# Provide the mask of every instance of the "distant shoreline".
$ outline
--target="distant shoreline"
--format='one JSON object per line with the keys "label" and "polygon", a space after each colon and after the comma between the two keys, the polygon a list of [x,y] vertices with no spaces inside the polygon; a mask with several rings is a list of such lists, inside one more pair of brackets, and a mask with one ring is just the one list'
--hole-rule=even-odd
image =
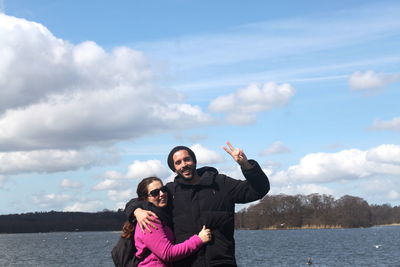
{"label": "distant shoreline", "polygon": [[[259,203],[235,214],[235,230],[286,230],[309,229],[333,229],[366,228],[384,226],[400,226],[400,207],[380,206],[372,206],[356,197],[346,196],[341,198],[341,202],[329,202],[332,198],[315,194],[310,196],[288,196],[284,195],[270,196],[264,199]],[[61,232],[83,232],[106,231],[121,231],[123,223],[127,220],[123,209],[115,211],[105,210],[93,213],[83,212],[65,212],[55,211],[18,214],[0,215],[0,233],[38,233]],[[325,205],[326,201],[337,208],[323,209],[313,209],[308,206],[297,206],[295,210],[292,203],[315,203],[312,205]],[[342,202],[348,203],[345,206]]]}
{"label": "distant shoreline", "polygon": [[[297,227],[292,227],[276,226],[259,229],[256,230],[298,230],[317,229],[315,230],[322,229],[349,229],[351,228],[345,227],[343,227],[339,225],[328,225],[324,226],[312,225],[305,225],[307,226]],[[355,227],[351,229],[364,228],[367,228],[385,226],[400,226],[400,223],[392,223],[394,224],[389,224],[373,225],[370,227]],[[235,230],[254,230],[256,229],[243,228],[239,228]]]}
{"label": "distant shoreline", "polygon": [[400,223],[395,223],[391,224],[387,224],[377,225],[375,226],[400,226]]}

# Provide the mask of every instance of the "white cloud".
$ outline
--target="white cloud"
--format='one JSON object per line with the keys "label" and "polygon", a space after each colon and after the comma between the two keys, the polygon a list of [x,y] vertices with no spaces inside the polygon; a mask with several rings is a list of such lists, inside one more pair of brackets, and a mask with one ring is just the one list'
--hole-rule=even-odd
{"label": "white cloud", "polygon": [[361,183],[360,184],[359,188],[363,195],[377,199],[381,202],[387,203],[388,200],[400,200],[400,195],[398,190],[395,189],[400,188],[400,180],[395,177],[390,177],[384,178],[386,177],[377,176],[377,177]]}
{"label": "white cloud", "polygon": [[227,167],[226,166],[219,169],[219,173],[222,173],[226,175],[235,179],[241,180],[245,180],[245,177],[244,177],[242,172],[240,166],[236,164],[237,165],[234,165]]}
{"label": "white cloud", "polygon": [[0,33],[3,37],[0,42],[1,52],[0,73],[5,74],[0,77],[0,88],[7,88],[1,92],[0,111],[10,108],[24,106],[41,101],[51,94],[68,91],[93,90],[111,88],[117,84],[140,84],[147,81],[151,74],[144,56],[139,52],[126,48],[117,48],[110,55],[96,44],[89,41],[75,46],[68,42],[55,37],[47,28],[40,24],[22,19],[0,14]]}
{"label": "white cloud", "polygon": [[75,189],[83,187],[81,186],[83,185],[79,182],[68,179],[63,179],[61,182],[60,186],[63,188]]}
{"label": "white cloud", "polygon": [[32,202],[42,208],[49,209],[60,209],[64,206],[66,202],[72,199],[71,195],[65,194],[57,194],[52,193],[48,194],[40,195],[33,196],[32,200],[34,201]]}
{"label": "white cloud", "polygon": [[71,150],[40,150],[36,151],[28,151],[12,152],[0,153],[0,173],[5,174],[14,174],[30,172],[40,172],[47,173],[71,170],[90,166],[96,162],[94,155],[88,152]]}
{"label": "white cloud", "polygon": [[125,203],[131,199],[132,198],[137,196],[135,192],[131,189],[126,189],[128,190],[109,190],[107,194],[110,200],[114,201],[115,202],[121,202],[125,201]]}
{"label": "white cloud", "polygon": [[[93,187],[93,190],[99,191],[100,190],[109,190],[108,193],[109,198],[114,201],[120,201],[116,195],[120,190],[129,187],[128,181],[132,179],[141,179],[152,176],[158,177],[164,181],[168,181],[168,176],[170,179],[171,173],[159,160],[154,160],[140,161],[136,160],[131,164],[129,165],[126,173],[122,173],[117,171],[111,170],[108,171],[103,174],[104,179]],[[128,195],[128,191],[121,191],[124,194],[120,197],[126,199],[126,195]],[[133,191],[129,189],[129,195],[133,195]]]}
{"label": "white cloud", "polygon": [[297,194],[306,195],[312,194],[314,193],[331,195],[335,195],[335,191],[325,186],[318,185],[314,184],[302,184],[296,185],[290,184],[286,186],[275,187],[271,187],[271,191],[270,194],[278,194],[297,195]]}
{"label": "white cloud", "polygon": [[104,177],[107,179],[113,180],[118,179],[125,179],[126,177],[126,175],[121,173],[117,171],[110,170],[105,172]]}
{"label": "white cloud", "polygon": [[224,161],[224,158],[218,153],[214,151],[208,149],[199,144],[196,144],[190,147],[192,149],[196,156],[198,166],[200,164],[204,165],[205,164],[210,164],[219,163]]}
{"label": "white cloud", "polygon": [[[196,121],[199,125],[208,122],[209,118],[199,108],[184,104],[166,104],[156,97],[161,95],[154,90],[142,88],[142,92],[136,91],[128,87],[120,87],[109,91],[103,91],[79,93],[68,96],[57,96],[51,97],[50,102],[35,104],[24,109],[8,110],[0,120],[0,149],[4,150],[21,149],[19,150],[32,149],[78,147],[107,142],[132,138],[138,138],[148,134],[153,134],[167,130],[177,129],[194,125]],[[185,120],[185,124],[179,123]]]}
{"label": "white cloud", "polygon": [[400,181],[398,182],[392,179],[385,178],[379,177],[375,177],[377,178],[370,179],[367,181],[362,181],[360,184],[360,189],[365,193],[368,195],[374,195],[378,196],[387,195],[388,192],[394,188],[398,187],[400,184],[398,185],[397,185]]}
{"label": "white cloud", "polygon": [[298,184],[305,183],[326,183],[334,181],[351,180],[362,178],[369,178],[379,176],[391,177],[400,175],[400,170],[399,157],[392,159],[391,156],[397,156],[399,152],[400,146],[396,145],[382,145],[366,151],[355,149],[343,150],[336,153],[314,153],[304,156],[297,165],[290,166],[286,171],[279,171],[270,178],[274,183],[280,185],[292,183]]}
{"label": "white cloud", "polygon": [[375,130],[389,130],[393,131],[400,132],[400,117],[396,117],[388,121],[379,120],[375,120],[370,128],[370,129]]}
{"label": "white cloud", "polygon": [[128,168],[128,171],[126,175],[126,178],[131,179],[140,179],[151,176],[155,176],[161,178],[165,177],[170,174],[170,171],[158,160],[139,161],[135,160]]}
{"label": "white cloud", "polygon": [[270,160],[266,160],[264,164],[263,164],[267,169],[271,170],[279,168],[281,165],[281,163],[279,162],[274,161]]}
{"label": "white cloud", "polygon": [[388,198],[391,200],[399,200],[400,198],[400,192],[395,190],[390,190],[388,194]]}
{"label": "white cloud", "polygon": [[355,90],[374,89],[381,88],[386,86],[392,83],[396,82],[400,80],[400,74],[394,74],[376,73],[373,71],[367,71],[365,72],[356,72],[352,74],[349,78],[349,84],[351,88]]}
{"label": "white cloud", "polygon": [[172,172],[170,172],[170,174],[167,178],[163,179],[162,179],[164,183],[165,184],[169,182],[173,182],[176,176],[176,174]]}
{"label": "white cloud", "polygon": [[400,165],[400,146],[391,144],[384,144],[372,149],[368,151],[366,156],[368,160],[376,162],[381,163],[395,164]]}
{"label": "white cloud", "polygon": [[93,212],[98,211],[103,208],[103,204],[101,201],[97,200],[92,200],[88,201],[85,201],[77,202],[71,205],[67,206],[63,209],[63,211],[78,212],[78,211],[85,212]]}
{"label": "white cloud", "polygon": [[113,189],[120,188],[122,184],[121,181],[116,180],[131,179],[140,179],[151,176],[155,176],[161,179],[166,176],[170,175],[170,171],[158,160],[152,160],[142,161],[136,160],[131,164],[129,165],[126,173],[122,173],[117,171],[111,170],[104,173],[105,180],[95,186],[94,189],[97,190]]}
{"label": "white cloud", "polygon": [[114,204],[114,210],[123,209],[124,209],[127,202],[126,201],[125,199],[124,201],[118,202]]}
{"label": "white cloud", "polygon": [[105,179],[93,187],[93,189],[97,191],[98,190],[104,190],[117,189],[122,187],[126,184],[119,180],[111,179]]}
{"label": "white cloud", "polygon": [[272,143],[268,148],[261,152],[261,155],[270,155],[277,154],[286,153],[290,152],[290,149],[285,146],[283,142],[279,141],[275,141],[277,142]]}
{"label": "white cloud", "polygon": [[260,112],[269,110],[275,107],[286,105],[295,94],[295,89],[289,84],[285,84],[279,85],[270,81],[270,83],[262,84],[253,83],[246,87],[242,88],[231,94],[218,97],[211,102],[209,106],[210,111],[215,112],[226,113],[228,121],[233,124],[247,124],[255,121],[257,112]]}
{"label": "white cloud", "polygon": [[199,125],[210,122],[210,117],[197,106],[181,103],[182,97],[174,91],[155,87],[149,62],[142,53],[126,47],[119,47],[108,53],[94,42],[86,42],[76,45],[57,38],[40,24],[0,14],[0,59],[0,89],[0,150],[5,151],[44,149],[74,148],[100,144],[141,137],[147,135]]}

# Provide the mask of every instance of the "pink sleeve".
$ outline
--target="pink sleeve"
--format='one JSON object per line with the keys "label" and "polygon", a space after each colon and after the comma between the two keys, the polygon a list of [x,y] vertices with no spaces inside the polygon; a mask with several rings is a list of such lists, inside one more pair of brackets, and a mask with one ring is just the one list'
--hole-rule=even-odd
{"label": "pink sleeve", "polygon": [[144,243],[149,250],[162,260],[166,262],[171,262],[179,260],[188,256],[200,249],[203,244],[202,240],[196,234],[183,242],[178,244],[174,244],[168,239],[166,231],[167,226],[165,226],[159,223],[154,223],[157,227],[157,229],[152,229],[152,233],[146,232],[142,237]]}

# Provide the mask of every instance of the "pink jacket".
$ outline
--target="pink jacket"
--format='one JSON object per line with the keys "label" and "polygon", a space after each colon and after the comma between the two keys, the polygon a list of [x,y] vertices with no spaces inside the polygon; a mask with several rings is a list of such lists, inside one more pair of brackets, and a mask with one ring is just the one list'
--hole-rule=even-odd
{"label": "pink jacket", "polygon": [[196,235],[183,242],[178,244],[174,244],[175,238],[172,230],[168,226],[162,225],[159,221],[154,223],[158,230],[154,229],[153,228],[151,233],[146,230],[144,234],[141,230],[139,224],[136,225],[135,236],[135,243],[137,250],[136,256],[140,257],[148,248],[152,253],[143,260],[138,266],[143,267],[167,267],[172,266],[171,262],[179,260],[190,255],[199,249],[200,249],[203,244],[202,240]]}

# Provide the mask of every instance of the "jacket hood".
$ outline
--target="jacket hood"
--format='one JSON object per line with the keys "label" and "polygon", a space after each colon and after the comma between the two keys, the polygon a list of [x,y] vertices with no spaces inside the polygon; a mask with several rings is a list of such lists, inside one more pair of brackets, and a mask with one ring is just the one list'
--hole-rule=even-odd
{"label": "jacket hood", "polygon": [[[214,181],[216,175],[218,175],[218,170],[213,167],[206,167],[208,166],[197,169],[196,170],[197,173],[201,178],[198,184],[199,185],[207,186],[211,185]],[[186,179],[179,176],[176,176],[174,180],[174,182],[176,182],[182,184],[190,185],[190,184]]]}

